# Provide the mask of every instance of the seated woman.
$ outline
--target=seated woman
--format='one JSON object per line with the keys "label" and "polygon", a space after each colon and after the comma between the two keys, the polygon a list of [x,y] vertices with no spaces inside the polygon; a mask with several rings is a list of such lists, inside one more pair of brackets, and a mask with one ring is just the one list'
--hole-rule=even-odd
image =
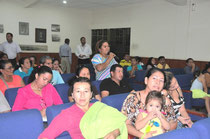
{"label": "seated woman", "polygon": [[189,115],[188,114],[185,108],[184,101],[184,99],[181,88],[180,88],[178,83],[176,79],[172,73],[170,72],[165,71],[166,77],[166,83],[165,90],[166,92],[163,91],[165,96],[168,97],[171,102],[172,106],[173,106],[176,117],[178,120],[178,124],[177,129],[184,127],[182,126],[184,125],[188,125],[186,126],[191,127],[193,123],[192,122]]}
{"label": "seated woman", "polygon": [[138,58],[139,57],[132,57],[131,60],[131,66],[127,67],[127,70],[130,76],[131,77],[135,77],[135,71],[142,70],[143,70],[142,66],[137,63],[139,63]]}
{"label": "seated woman", "polygon": [[60,64],[58,59],[54,58],[53,57],[52,64],[52,69],[57,71],[61,74],[63,74],[63,72],[61,68],[60,69]]}
{"label": "seated woman", "polygon": [[24,85],[24,83],[21,77],[17,75],[15,75],[13,74],[14,68],[11,63],[10,61],[6,60],[0,60],[0,73],[1,71],[0,80],[0,91],[4,94],[5,94],[5,90],[9,88],[23,87]]}
{"label": "seated woman", "polygon": [[[161,92],[164,86],[166,80],[165,77],[165,73],[161,70],[157,68],[152,68],[148,70],[145,76],[144,82],[146,85],[145,89],[140,91],[132,92],[128,95],[123,104],[121,111],[123,114],[127,116],[130,121],[134,125],[139,125],[137,118],[139,114],[139,109],[145,110],[146,100],[147,95],[152,91],[156,91]],[[170,129],[168,130],[172,130],[176,129],[177,125],[177,121],[175,116],[173,108],[169,105],[165,104],[167,105],[164,105],[164,111],[166,120],[168,121],[170,125]],[[129,134],[140,138],[143,136],[146,138],[152,137],[154,133],[155,132],[147,132],[146,135],[134,128],[133,130],[128,130]],[[148,116],[145,117],[148,118]]]}
{"label": "seated woman", "polygon": [[[85,77],[89,79],[90,81],[90,72],[89,68],[84,65],[80,66],[79,66],[76,71],[76,76],[72,78],[68,81],[69,86],[72,87],[72,82],[73,84],[74,80],[80,77]],[[94,99],[94,98],[100,101],[101,101],[101,97],[97,90],[95,86],[92,86],[93,92],[92,99]],[[70,102],[74,102],[74,101],[71,95],[71,87],[69,90],[68,97],[69,95],[69,100]]]}
{"label": "seated woman", "polygon": [[11,108],[7,101],[5,97],[1,92],[0,90],[0,113],[3,113],[10,112]]}
{"label": "seated woman", "polygon": [[127,128],[126,127],[126,123],[128,128],[131,126],[129,122],[126,117],[117,110],[100,102],[97,102],[93,104],[89,102],[92,97],[92,93],[91,84],[87,78],[81,77],[75,80],[72,86],[72,96],[76,102],[72,106],[62,111],[59,115],[55,117],[51,123],[44,131],[39,137],[39,139],[50,139],[55,138],[61,134],[62,132],[66,131],[70,134],[72,139],[85,139],[83,138],[91,139],[95,138],[113,139],[119,136],[120,138],[124,139],[128,138]]}
{"label": "seated woman", "polygon": [[154,57],[150,57],[147,62],[146,67],[147,71],[148,70],[151,68],[156,67],[156,62]]}
{"label": "seated woman", "polygon": [[205,76],[199,71],[195,71],[193,75],[194,75],[194,80],[190,89],[192,92],[192,97],[196,99],[197,98],[201,98],[205,100],[205,103],[206,109],[208,113],[208,117],[210,117],[210,94],[208,94],[208,92],[206,84]]}
{"label": "seated woman", "polygon": [[97,42],[96,47],[96,48],[99,53],[99,54],[94,55],[94,56],[91,61],[95,70],[96,74],[96,80],[102,80],[110,77],[110,69],[112,65],[117,64],[116,60],[114,58],[116,55],[114,53],[110,52],[109,42],[108,44],[108,42],[104,40],[101,40]]}
{"label": "seated woman", "polygon": [[45,66],[41,66],[41,67],[34,68],[29,78],[29,83],[28,85],[24,87],[19,89],[13,106],[12,111],[16,111],[28,109],[38,109],[41,113],[41,114],[44,118],[46,114],[46,108],[53,105],[63,104],[63,103],[58,93],[54,87],[49,83],[51,81],[52,77],[52,71],[49,67]]}
{"label": "seated woman", "polygon": [[1,52],[0,55],[0,60],[8,60],[8,55],[5,53]]}
{"label": "seated woman", "polygon": [[30,61],[28,57],[22,57],[19,61],[19,68],[16,70],[14,72],[15,75],[19,75],[22,79],[26,76],[30,76],[30,75],[33,70],[33,68],[31,66]]}
{"label": "seated woman", "polygon": [[205,77],[206,83],[208,90],[208,94],[210,94],[210,64],[208,63],[205,68],[203,72],[203,73]]}
{"label": "seated woman", "polygon": [[29,59],[30,59],[31,67],[33,67],[33,68],[37,66],[36,61],[36,57],[34,56],[30,56]]}

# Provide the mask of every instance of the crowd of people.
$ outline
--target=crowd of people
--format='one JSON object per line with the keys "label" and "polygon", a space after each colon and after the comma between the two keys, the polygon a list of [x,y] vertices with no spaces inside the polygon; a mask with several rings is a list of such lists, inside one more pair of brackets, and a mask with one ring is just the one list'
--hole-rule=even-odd
{"label": "crowd of people", "polygon": [[[122,138],[128,138],[128,134],[141,138],[147,138],[161,134],[173,130],[187,127],[191,127],[193,123],[185,108],[185,103],[182,91],[175,77],[172,73],[165,70],[170,68],[166,61],[164,56],[159,56],[157,65],[154,57],[150,57],[145,65],[139,57],[131,57],[126,53],[123,59],[118,63],[115,59],[116,55],[110,51],[110,47],[108,41],[102,40],[98,41],[96,45],[97,53],[91,59],[92,51],[90,47],[86,42],[86,37],[80,37],[81,44],[77,46],[76,55],[78,58],[78,65],[75,76],[68,81],[70,88],[68,94],[69,101],[75,104],[62,111],[52,122],[39,137],[40,139],[49,138],[55,138],[64,131],[68,131],[72,138],[82,139],[85,138],[96,138],[113,139],[119,136]],[[46,108],[55,105],[64,104],[54,86],[57,84],[64,84],[61,74],[66,73],[70,73],[72,60],[70,44],[70,40],[66,37],[64,45],[60,45],[59,54],[61,60],[47,56],[42,56],[39,60],[39,64],[36,64],[36,57],[18,57],[21,50],[19,46],[12,41],[13,36],[11,32],[6,34],[7,41],[0,46],[0,76],[0,113],[13,111],[17,111],[29,109],[38,109],[44,119],[46,116]],[[208,63],[202,73],[195,64],[193,58],[186,59],[185,73],[194,75],[191,88],[193,98],[200,98],[205,100],[205,104],[208,115],[210,118],[210,96],[207,89],[210,87],[210,64]],[[130,92],[124,101],[122,107],[121,112],[100,102],[102,98],[112,95],[120,94]],[[135,76],[135,72],[140,70],[146,70],[146,74],[144,78],[145,89],[141,90],[134,90],[128,81]],[[4,95],[7,89],[16,87],[20,87],[17,94],[13,107],[11,109]],[[91,62],[95,70],[96,80],[101,80],[100,91],[90,82],[91,74],[89,67],[87,65]],[[100,134],[92,134],[93,124],[97,127],[96,131],[100,131]],[[28,84],[24,84],[23,78],[28,76]],[[124,76],[124,68],[129,76],[127,80]],[[89,102],[93,99],[99,100],[93,104]],[[17,59],[19,60],[17,65]]]}

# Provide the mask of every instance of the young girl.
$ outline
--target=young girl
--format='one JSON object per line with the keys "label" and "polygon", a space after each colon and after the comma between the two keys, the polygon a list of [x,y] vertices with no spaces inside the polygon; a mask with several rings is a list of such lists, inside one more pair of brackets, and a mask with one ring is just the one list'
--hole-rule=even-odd
{"label": "young girl", "polygon": [[156,132],[152,135],[155,136],[161,134],[170,129],[170,125],[168,121],[165,118],[165,117],[162,112],[165,100],[164,96],[159,92],[157,91],[151,91],[146,98],[145,105],[145,110],[140,109],[139,111],[140,111],[139,115],[137,116],[137,120],[135,125],[137,130],[141,130],[140,131],[145,134],[140,138],[143,139],[147,133],[151,131],[155,131]]}
{"label": "young girl", "polygon": [[143,70],[142,66],[137,63],[139,63],[138,58],[139,57],[132,57],[131,60],[131,66],[127,67],[127,72],[129,73],[130,77],[135,77],[135,71],[142,70]]}
{"label": "young girl", "polygon": [[52,69],[57,71],[61,74],[63,74],[63,72],[59,65],[60,65],[59,60],[55,58],[54,58],[52,62],[53,66]]}
{"label": "young girl", "polygon": [[194,99],[201,98],[205,100],[206,109],[208,113],[208,117],[210,117],[210,94],[207,94],[208,91],[207,90],[206,82],[205,77],[200,71],[195,71],[194,74],[194,80],[190,89],[192,92],[192,96]]}

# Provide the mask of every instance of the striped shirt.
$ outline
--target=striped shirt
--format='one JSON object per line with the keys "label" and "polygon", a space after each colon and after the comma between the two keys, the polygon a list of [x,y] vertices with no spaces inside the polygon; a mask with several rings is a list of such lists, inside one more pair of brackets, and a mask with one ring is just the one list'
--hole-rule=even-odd
{"label": "striped shirt", "polygon": [[96,54],[91,60],[92,63],[95,69],[96,76],[96,80],[102,80],[110,77],[110,69],[112,65],[117,64],[119,64],[115,61],[114,57],[110,62],[109,64],[104,70],[100,71],[97,71],[96,69],[96,65],[101,64],[105,62],[106,62],[107,58],[102,57],[102,55],[98,54]]}

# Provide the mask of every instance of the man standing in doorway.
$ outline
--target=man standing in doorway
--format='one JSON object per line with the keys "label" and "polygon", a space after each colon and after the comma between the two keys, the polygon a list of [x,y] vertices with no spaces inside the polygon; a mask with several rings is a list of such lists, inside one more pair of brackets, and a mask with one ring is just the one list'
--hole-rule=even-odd
{"label": "man standing in doorway", "polygon": [[67,37],[65,40],[65,44],[60,46],[59,53],[60,58],[61,56],[61,67],[64,73],[70,73],[72,60],[72,54],[71,49],[69,45],[70,41]]}
{"label": "man standing in doorway", "polygon": [[19,60],[20,56],[19,54],[21,51],[21,49],[19,45],[14,42],[13,41],[13,34],[8,32],[6,35],[6,37],[7,41],[1,44],[0,48],[0,52],[1,51],[7,54],[8,56],[8,58],[11,62],[14,67],[16,67],[17,63],[16,60],[17,57]]}
{"label": "man standing in doorway", "polygon": [[89,46],[86,42],[86,38],[84,37],[82,37],[80,38],[81,44],[77,46],[76,53],[75,53],[78,58],[78,65],[89,64],[90,62],[90,55],[92,55],[92,51],[90,45]]}

